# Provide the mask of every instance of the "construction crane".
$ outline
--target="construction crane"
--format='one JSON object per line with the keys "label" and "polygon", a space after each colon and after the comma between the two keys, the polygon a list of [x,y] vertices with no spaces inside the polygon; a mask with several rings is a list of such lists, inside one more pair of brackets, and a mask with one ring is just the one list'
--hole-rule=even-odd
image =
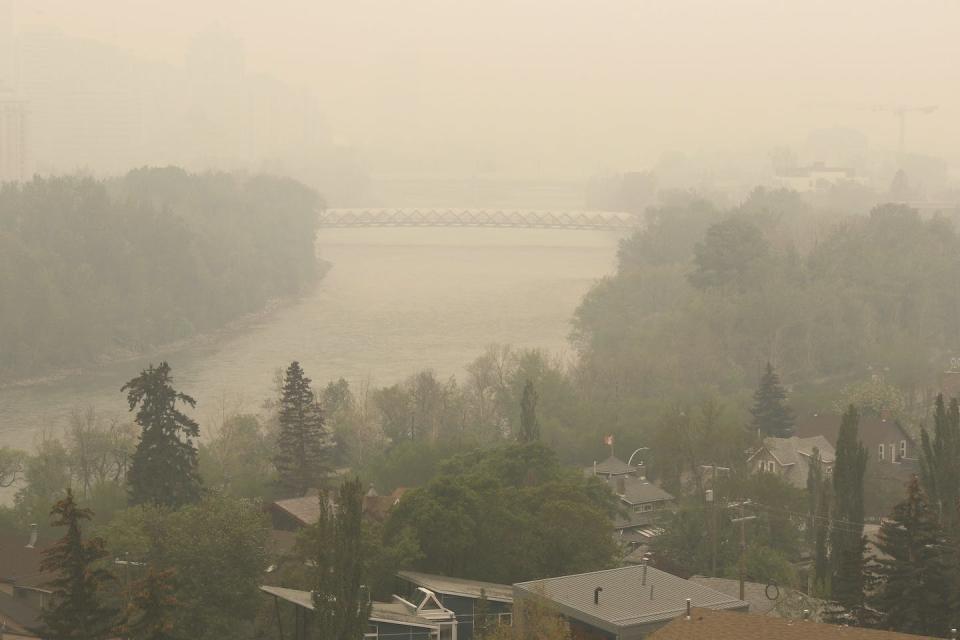
{"label": "construction crane", "polygon": [[906,106],[902,105],[896,106],[876,106],[873,111],[881,111],[893,113],[899,119],[899,157],[902,164],[905,152],[905,137],[906,121],[907,115],[911,113],[930,114],[937,110],[939,106]]}

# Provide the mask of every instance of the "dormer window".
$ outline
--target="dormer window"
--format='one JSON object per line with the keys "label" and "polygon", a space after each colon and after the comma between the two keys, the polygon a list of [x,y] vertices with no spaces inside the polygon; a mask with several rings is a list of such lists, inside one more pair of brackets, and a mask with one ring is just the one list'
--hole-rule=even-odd
{"label": "dormer window", "polygon": [[879,444],[878,447],[878,460],[881,461],[885,460],[885,445],[883,444]]}

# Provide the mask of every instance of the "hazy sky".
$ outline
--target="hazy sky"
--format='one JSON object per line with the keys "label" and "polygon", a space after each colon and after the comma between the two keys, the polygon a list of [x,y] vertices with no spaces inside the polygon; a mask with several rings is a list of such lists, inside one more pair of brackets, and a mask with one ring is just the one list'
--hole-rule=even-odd
{"label": "hazy sky", "polygon": [[874,105],[939,104],[938,112],[909,120],[908,147],[960,161],[960,132],[960,2],[956,0],[805,0],[801,1],[751,0],[349,0],[340,2],[296,0],[18,0],[21,28],[43,24],[110,42],[148,58],[182,59],[190,38],[199,31],[218,26],[244,40],[249,70],[265,71],[315,90],[336,139],[383,153],[428,155],[438,160],[461,153],[477,159],[478,168],[523,167],[535,173],[576,173],[601,168],[643,168],[665,151],[736,151],[799,143],[810,129],[834,125],[859,127],[875,147],[896,148],[898,127],[892,114],[874,111]]}

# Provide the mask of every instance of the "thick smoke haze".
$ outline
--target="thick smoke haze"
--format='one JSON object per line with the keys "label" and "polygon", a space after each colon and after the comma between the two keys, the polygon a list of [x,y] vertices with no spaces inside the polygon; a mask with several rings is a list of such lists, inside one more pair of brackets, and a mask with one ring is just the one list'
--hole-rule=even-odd
{"label": "thick smoke haze", "polygon": [[[195,66],[205,61],[196,44],[214,42],[214,57],[233,47],[234,67],[222,69],[225,74],[267,75],[316,107],[312,129],[327,144],[351,150],[372,175],[492,176],[500,178],[583,179],[598,172],[648,170],[672,152],[704,158],[709,167],[761,162],[774,146],[797,148],[803,161],[849,162],[848,158],[803,156],[810,132],[827,128],[855,129],[872,152],[896,152],[899,121],[887,107],[937,105],[935,113],[907,116],[907,150],[957,161],[950,143],[960,137],[960,44],[953,33],[960,22],[960,6],[956,2],[698,1],[473,1],[419,0],[408,2],[245,2],[165,0],[99,0],[82,4],[66,0],[20,0],[15,8],[17,31],[23,36],[51,30],[95,41],[156,66],[145,80],[163,85],[163,71],[172,65]],[[202,92],[229,103],[228,78],[222,95],[204,79],[175,91]],[[303,134],[281,130],[271,144],[294,147]],[[151,154],[152,142],[140,162],[180,161],[175,152]],[[144,113],[144,118],[164,118],[164,113]]]}

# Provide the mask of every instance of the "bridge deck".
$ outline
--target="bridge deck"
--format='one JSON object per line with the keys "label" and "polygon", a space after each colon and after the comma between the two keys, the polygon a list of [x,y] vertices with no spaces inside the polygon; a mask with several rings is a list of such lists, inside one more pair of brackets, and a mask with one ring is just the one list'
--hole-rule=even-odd
{"label": "bridge deck", "polygon": [[325,228],[388,227],[456,227],[499,228],[533,228],[583,230],[602,230],[606,229],[629,230],[638,227],[640,223],[639,217],[627,213],[596,211],[566,211],[451,209],[332,209],[321,212],[319,226]]}

